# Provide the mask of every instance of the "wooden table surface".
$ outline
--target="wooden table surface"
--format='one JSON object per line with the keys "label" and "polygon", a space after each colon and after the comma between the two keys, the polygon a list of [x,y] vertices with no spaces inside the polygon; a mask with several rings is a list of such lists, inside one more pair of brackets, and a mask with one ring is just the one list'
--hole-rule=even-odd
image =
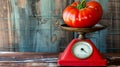
{"label": "wooden table surface", "polygon": [[[59,53],[36,53],[32,52],[34,53],[30,52],[0,52],[0,67],[58,67],[57,62],[58,57]],[[120,67],[120,53],[106,53],[108,54],[103,54],[103,55],[107,60],[108,62],[108,66],[106,67]]]}

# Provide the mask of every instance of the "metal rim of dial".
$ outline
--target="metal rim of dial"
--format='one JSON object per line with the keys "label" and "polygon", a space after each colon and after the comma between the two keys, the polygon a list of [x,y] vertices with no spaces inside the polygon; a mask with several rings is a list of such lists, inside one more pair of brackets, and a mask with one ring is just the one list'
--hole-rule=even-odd
{"label": "metal rim of dial", "polygon": [[80,41],[80,42],[75,43],[72,48],[72,52],[75,57],[79,59],[85,59],[91,56],[93,52],[93,49],[91,45],[90,44],[90,43],[84,41]]}

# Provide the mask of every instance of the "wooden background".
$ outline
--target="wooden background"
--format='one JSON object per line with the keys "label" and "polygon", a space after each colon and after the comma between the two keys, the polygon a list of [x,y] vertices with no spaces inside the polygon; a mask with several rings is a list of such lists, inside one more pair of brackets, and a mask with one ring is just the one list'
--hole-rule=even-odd
{"label": "wooden background", "polygon": [[[56,25],[64,23],[62,19],[62,12],[66,6],[70,4],[75,1],[79,1],[77,0],[0,0],[0,51],[5,51],[24,52],[56,52],[63,51],[64,49],[71,40],[77,36],[75,33],[62,30]],[[96,33],[90,33],[89,37],[96,45],[98,49],[102,52],[120,52],[120,18],[120,14],[119,10],[120,10],[119,4],[120,6],[120,1],[118,0],[110,0],[106,4],[105,1],[108,1],[108,0],[96,0],[98,1],[103,5],[105,11],[104,15],[102,19],[99,23],[104,24],[109,26],[107,29],[95,32]],[[107,10],[104,6],[108,6],[108,8]]]}

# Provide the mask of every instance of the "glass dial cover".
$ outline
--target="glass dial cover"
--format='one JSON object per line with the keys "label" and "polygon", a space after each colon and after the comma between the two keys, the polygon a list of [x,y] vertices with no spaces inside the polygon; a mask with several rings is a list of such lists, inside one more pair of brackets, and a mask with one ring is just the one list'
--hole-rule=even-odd
{"label": "glass dial cover", "polygon": [[91,55],[93,51],[93,49],[91,45],[90,44],[90,43],[84,41],[80,41],[80,42],[75,43],[72,48],[72,52],[74,56],[81,59],[85,59],[91,56]]}

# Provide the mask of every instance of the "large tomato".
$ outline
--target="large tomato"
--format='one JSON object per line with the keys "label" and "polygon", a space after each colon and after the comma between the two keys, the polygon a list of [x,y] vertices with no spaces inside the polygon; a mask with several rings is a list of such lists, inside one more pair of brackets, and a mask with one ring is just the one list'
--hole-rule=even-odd
{"label": "large tomato", "polygon": [[95,1],[91,1],[87,2],[84,0],[81,2],[75,2],[65,8],[63,12],[63,19],[66,25],[67,24],[69,26],[77,28],[86,28],[91,27],[98,23],[98,22],[101,18],[103,13],[102,7],[101,7],[100,3],[99,3]]}

